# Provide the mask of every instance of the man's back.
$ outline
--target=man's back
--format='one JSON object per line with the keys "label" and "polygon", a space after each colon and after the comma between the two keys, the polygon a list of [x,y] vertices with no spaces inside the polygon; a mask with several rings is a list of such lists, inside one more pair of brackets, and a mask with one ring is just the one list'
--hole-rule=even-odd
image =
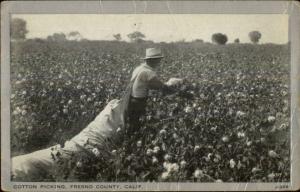
{"label": "man's back", "polygon": [[131,95],[136,98],[143,98],[147,97],[148,92],[149,88],[149,81],[155,77],[156,77],[156,73],[153,68],[144,63],[143,63],[134,70],[131,78],[132,81],[135,77],[136,78],[134,84],[133,83],[132,93]]}

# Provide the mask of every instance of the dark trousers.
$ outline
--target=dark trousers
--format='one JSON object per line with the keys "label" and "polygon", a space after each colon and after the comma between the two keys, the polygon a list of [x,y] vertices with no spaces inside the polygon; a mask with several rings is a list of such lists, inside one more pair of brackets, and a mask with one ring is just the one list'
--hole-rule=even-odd
{"label": "dark trousers", "polygon": [[140,116],[141,118],[144,114],[145,116],[146,110],[147,98],[136,98],[131,96],[130,99],[128,109],[128,117],[129,127],[128,132],[131,133],[138,131],[141,126]]}

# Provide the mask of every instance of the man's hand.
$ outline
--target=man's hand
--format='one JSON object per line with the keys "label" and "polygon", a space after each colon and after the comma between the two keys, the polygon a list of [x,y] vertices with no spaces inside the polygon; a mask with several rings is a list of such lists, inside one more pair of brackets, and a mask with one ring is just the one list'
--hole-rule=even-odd
{"label": "man's hand", "polygon": [[166,82],[166,85],[169,86],[175,86],[183,83],[183,79],[177,78],[170,78],[168,82]]}
{"label": "man's hand", "polygon": [[184,81],[183,79],[177,78],[170,78],[168,82],[164,83],[160,81],[156,76],[149,81],[149,85],[150,89],[162,90],[160,91],[162,91],[164,95],[173,94],[173,93],[179,91],[176,88],[177,86],[182,84]]}
{"label": "man's hand", "polygon": [[157,77],[152,78],[149,82],[149,85],[150,89],[163,89],[167,87],[172,88],[170,87],[174,87],[183,83],[184,80],[179,78],[170,78],[168,82],[164,83],[160,81]]}

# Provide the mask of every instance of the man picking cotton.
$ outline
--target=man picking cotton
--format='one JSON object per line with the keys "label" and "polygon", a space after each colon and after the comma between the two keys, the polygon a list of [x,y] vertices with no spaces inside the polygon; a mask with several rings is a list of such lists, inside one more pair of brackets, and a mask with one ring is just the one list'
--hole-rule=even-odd
{"label": "man picking cotton", "polygon": [[184,80],[176,78],[171,78],[166,84],[160,81],[156,73],[156,68],[160,67],[161,60],[163,56],[160,49],[156,48],[147,48],[146,51],[146,56],[143,58],[144,62],[136,68],[133,72],[131,79],[133,82],[128,108],[128,116],[130,127],[129,133],[130,132],[137,130],[141,125],[139,120],[141,116],[145,115],[148,95],[148,91],[151,89],[159,90],[165,92],[172,92],[171,87],[182,82]]}

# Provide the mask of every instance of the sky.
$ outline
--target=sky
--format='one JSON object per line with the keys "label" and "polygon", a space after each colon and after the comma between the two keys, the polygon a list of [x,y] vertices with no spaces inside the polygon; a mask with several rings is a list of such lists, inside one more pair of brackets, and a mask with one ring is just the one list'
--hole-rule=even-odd
{"label": "sky", "polygon": [[121,34],[122,40],[128,41],[127,33],[128,34],[134,31],[139,31],[146,35],[145,40],[151,40],[157,42],[165,41],[166,42],[173,42],[181,40],[190,41],[197,39],[201,39],[207,42],[211,42],[211,37],[213,33],[221,33],[226,34],[228,38],[228,42],[232,42],[238,37],[242,43],[250,42],[248,35],[249,31],[258,30],[262,33],[261,43],[276,43],[280,44],[288,42],[288,15],[284,14],[195,14],[14,14],[11,18],[23,18],[27,23],[27,28],[29,32],[26,38],[44,38],[54,33],[61,32],[66,34],[72,31],[78,31],[84,38],[92,40],[114,40],[113,34]]}

